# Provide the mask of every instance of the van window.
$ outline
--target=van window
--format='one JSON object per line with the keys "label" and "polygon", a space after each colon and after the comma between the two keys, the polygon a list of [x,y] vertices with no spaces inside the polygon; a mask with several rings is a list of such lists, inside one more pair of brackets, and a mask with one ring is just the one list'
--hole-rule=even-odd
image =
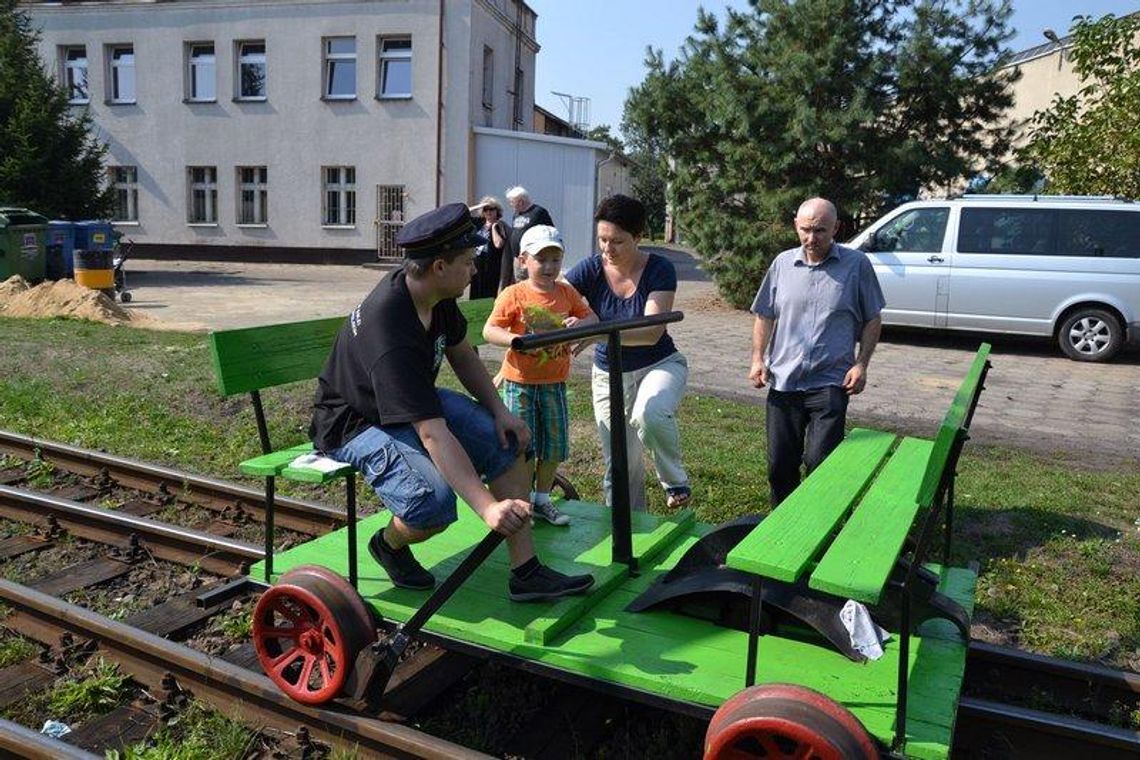
{"label": "van window", "polygon": [[1056,211],[1048,209],[993,208],[962,208],[957,251],[965,253],[1030,254],[1053,254],[1056,249],[1055,233]]}
{"label": "van window", "polygon": [[1125,258],[1140,258],[1140,211],[1090,210],[1061,210],[1060,215],[1060,229],[1058,253],[1062,255],[1079,256],[1095,256]]}
{"label": "van window", "polygon": [[941,251],[949,213],[949,208],[943,207],[915,209],[905,212],[887,223],[875,233],[872,251],[877,252],[920,252],[935,253]]}

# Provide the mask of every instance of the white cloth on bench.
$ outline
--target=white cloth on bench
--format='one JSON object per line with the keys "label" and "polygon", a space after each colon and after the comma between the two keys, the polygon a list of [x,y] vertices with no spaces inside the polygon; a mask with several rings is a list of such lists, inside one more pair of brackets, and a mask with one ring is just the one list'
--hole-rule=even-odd
{"label": "white cloth on bench", "polygon": [[318,453],[306,453],[294,459],[289,465],[294,468],[302,468],[311,469],[326,473],[335,471],[348,466],[347,463],[340,462],[324,456]]}
{"label": "white cloth on bench", "polygon": [[883,653],[882,644],[890,638],[890,634],[875,623],[871,617],[865,605],[849,598],[838,615],[849,634],[851,646],[870,660],[876,660],[882,657]]}

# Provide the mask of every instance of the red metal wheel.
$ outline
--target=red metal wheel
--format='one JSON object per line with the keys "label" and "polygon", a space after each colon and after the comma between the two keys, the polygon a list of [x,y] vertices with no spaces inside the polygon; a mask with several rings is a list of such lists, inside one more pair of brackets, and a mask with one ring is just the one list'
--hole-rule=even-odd
{"label": "red metal wheel", "polygon": [[860,723],[850,712],[826,696],[808,688],[790,684],[773,684],[750,687],[739,692],[717,710],[706,733],[704,759],[709,760],[747,760],[754,757],[775,760],[878,760],[879,754],[874,742]]}
{"label": "red metal wheel", "polygon": [[254,609],[253,639],[260,663],[266,674],[289,697],[304,704],[317,705],[333,700],[341,691],[358,654],[376,635],[373,626],[363,626],[347,597],[327,581],[310,573],[298,573],[287,583],[278,583],[265,592]]}
{"label": "red metal wheel", "polygon": [[330,584],[349,606],[363,629],[369,632],[366,643],[373,643],[376,639],[376,631],[377,621],[356,589],[340,574],[324,566],[312,564],[298,566],[289,570],[278,579],[280,583],[293,583],[297,577],[302,576],[314,577]]}

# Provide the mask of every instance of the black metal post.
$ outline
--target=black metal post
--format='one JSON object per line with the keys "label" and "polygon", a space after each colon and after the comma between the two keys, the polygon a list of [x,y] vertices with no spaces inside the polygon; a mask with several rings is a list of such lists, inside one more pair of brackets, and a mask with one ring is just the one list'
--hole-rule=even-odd
{"label": "black metal post", "polygon": [[752,581],[752,597],[750,606],[749,625],[749,634],[745,680],[745,687],[750,687],[756,683],[756,671],[762,607],[762,576],[754,575]]}
{"label": "black metal post", "polygon": [[948,567],[950,563],[950,558],[952,542],[954,503],[954,489],[956,477],[956,473],[951,469],[951,477],[946,491],[945,528],[942,557],[942,562],[944,567]]}
{"label": "black metal post", "polygon": [[264,531],[265,553],[265,568],[264,579],[268,584],[272,582],[274,542],[274,510],[275,480],[274,476],[267,476],[265,490],[265,524]]}
{"label": "black metal post", "polygon": [[356,505],[356,483],[355,472],[350,472],[346,477],[346,507],[349,577],[349,581],[353,588],[358,588],[357,530]]}
{"label": "black metal post", "polygon": [[633,555],[629,474],[629,464],[627,454],[627,440],[620,332],[613,332],[608,335],[607,350],[610,410],[609,408],[612,498],[611,510],[612,524],[612,561],[626,564],[632,573],[636,571],[636,559]]}
{"label": "black metal post", "polygon": [[908,691],[909,652],[911,621],[911,591],[912,587],[911,578],[914,568],[912,564],[902,591],[900,623],[900,635],[895,734],[892,745],[893,749],[901,754],[904,748],[906,739],[906,726]]}

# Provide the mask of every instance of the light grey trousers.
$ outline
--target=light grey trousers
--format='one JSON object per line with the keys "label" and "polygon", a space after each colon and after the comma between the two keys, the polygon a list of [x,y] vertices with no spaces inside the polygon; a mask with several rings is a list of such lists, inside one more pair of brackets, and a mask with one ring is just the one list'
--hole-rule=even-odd
{"label": "light grey trousers", "polygon": [[[680,352],[675,352],[657,363],[641,369],[622,373],[626,426],[627,458],[629,471],[631,508],[636,511],[646,511],[644,450],[648,449],[652,455],[659,483],[666,489],[690,485],[682,460],[682,453],[676,413],[686,388],[688,375],[687,361]],[[607,506],[612,505],[613,481],[610,430],[610,394],[608,373],[594,366],[592,370],[592,390],[594,414],[605,463],[604,492]]]}

